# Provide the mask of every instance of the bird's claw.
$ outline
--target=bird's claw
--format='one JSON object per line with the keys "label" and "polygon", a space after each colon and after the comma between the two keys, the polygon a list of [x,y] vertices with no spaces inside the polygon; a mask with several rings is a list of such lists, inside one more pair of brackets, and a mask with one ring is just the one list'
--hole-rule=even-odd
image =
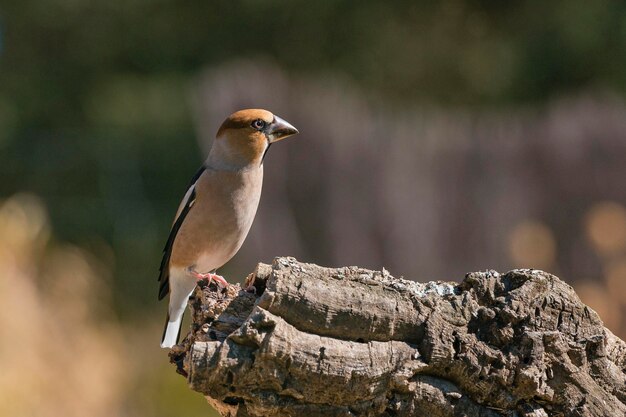
{"label": "bird's claw", "polygon": [[229,284],[222,276],[215,274],[207,274],[210,275],[210,280],[213,280],[221,286],[221,287],[226,288],[230,285]]}
{"label": "bird's claw", "polygon": [[215,281],[217,284],[223,288],[225,288],[229,286],[228,282],[221,276],[216,274],[210,273],[199,273],[194,271],[190,271],[193,276],[197,279],[199,280],[204,279],[208,279],[210,285],[211,281]]}

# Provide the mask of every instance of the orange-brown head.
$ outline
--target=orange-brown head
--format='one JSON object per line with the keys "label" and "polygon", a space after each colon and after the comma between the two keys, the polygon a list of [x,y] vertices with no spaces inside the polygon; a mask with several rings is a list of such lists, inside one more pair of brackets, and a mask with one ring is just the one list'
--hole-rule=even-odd
{"label": "orange-brown head", "polygon": [[264,156],[271,144],[298,133],[297,129],[287,122],[268,111],[260,109],[247,109],[235,112],[224,121],[218,131],[208,158],[208,165],[218,169],[240,169],[250,166],[258,166],[262,164]]}

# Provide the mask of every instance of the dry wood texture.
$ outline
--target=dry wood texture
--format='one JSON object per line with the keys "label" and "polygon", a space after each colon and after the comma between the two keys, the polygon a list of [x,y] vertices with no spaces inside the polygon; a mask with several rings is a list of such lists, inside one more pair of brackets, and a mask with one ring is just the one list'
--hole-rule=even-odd
{"label": "dry wood texture", "polygon": [[301,263],[292,258],[276,258],[272,266],[260,264],[249,278],[257,293],[243,292],[237,284],[223,291],[201,282],[190,302],[193,317],[192,332],[169,354],[193,389],[201,393],[225,416],[527,416],[626,416],[626,344],[605,328],[596,313],[581,302],[571,287],[554,276],[538,270],[515,270],[501,275],[494,271],[469,273],[461,283],[420,283],[392,277],[389,273],[350,267],[332,269]]}

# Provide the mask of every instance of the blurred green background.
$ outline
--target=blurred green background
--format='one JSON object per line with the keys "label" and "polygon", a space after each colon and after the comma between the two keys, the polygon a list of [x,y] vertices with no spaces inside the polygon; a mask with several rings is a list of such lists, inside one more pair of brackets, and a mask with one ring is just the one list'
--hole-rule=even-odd
{"label": "blurred green background", "polygon": [[[296,255],[300,260],[327,265],[357,264],[420,280],[460,280],[466,271],[489,268],[537,267],[553,272],[572,283],[615,333],[626,336],[626,218],[626,2],[553,1],[446,1],[433,3],[362,1],[201,1],[139,0],[96,2],[73,0],[11,0],[0,3],[0,194],[1,266],[0,299],[17,307],[0,315],[0,323],[13,323],[1,331],[0,365],[7,370],[0,378],[0,415],[125,415],[129,416],[212,415],[202,397],[189,391],[158,346],[166,305],[156,303],[158,264],[171,221],[187,183],[204,158],[221,120],[240,107],[267,107],[300,128],[302,134],[273,148],[267,160],[265,189],[258,218],[242,252],[221,271],[231,282],[240,282],[258,261],[270,262],[274,255]],[[60,393],[60,379],[74,395]],[[32,346],[26,350],[8,340]]]}

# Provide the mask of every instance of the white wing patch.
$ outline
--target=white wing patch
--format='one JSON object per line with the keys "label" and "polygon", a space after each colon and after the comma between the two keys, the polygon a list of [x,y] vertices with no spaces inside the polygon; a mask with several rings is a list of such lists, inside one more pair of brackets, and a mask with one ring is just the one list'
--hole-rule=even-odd
{"label": "white wing patch", "polygon": [[[196,180],[189,188],[185,194],[179,206],[172,224],[176,222],[185,206],[186,206],[189,199],[191,195],[195,188],[197,182]],[[195,199],[189,204],[190,208],[194,205]]]}

